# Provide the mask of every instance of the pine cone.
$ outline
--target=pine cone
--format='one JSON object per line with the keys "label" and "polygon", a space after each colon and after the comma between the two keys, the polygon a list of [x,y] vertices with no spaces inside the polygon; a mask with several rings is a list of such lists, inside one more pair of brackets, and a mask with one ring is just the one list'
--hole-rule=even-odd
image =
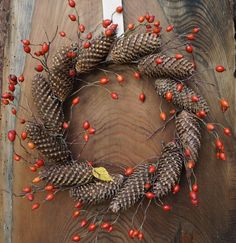
{"label": "pine cone", "polygon": [[[170,56],[163,55],[153,54],[155,55],[150,55],[141,60],[138,66],[138,68],[141,73],[153,78],[171,78],[175,79],[182,80],[186,79],[192,76],[195,72],[193,64],[186,59],[185,58],[179,59],[178,60],[174,57],[168,57]],[[161,64],[156,64],[156,59],[159,58],[163,61],[162,62]]]}
{"label": "pine cone", "polygon": [[76,58],[72,58],[68,56],[68,53],[73,52],[77,55],[79,50],[78,51],[78,46],[76,43],[72,43],[74,44],[67,46],[63,46],[58,50],[57,51],[52,58],[52,64],[53,62],[52,68],[58,68],[61,70],[65,71],[65,72],[70,70],[68,69],[74,68],[76,62]]}
{"label": "pine cone", "polygon": [[179,145],[174,142],[169,142],[164,148],[157,164],[157,168],[156,179],[153,185],[153,191],[157,198],[160,198],[166,195],[170,192],[172,188],[178,181],[180,177],[183,163],[184,163],[184,159],[180,149]]}
{"label": "pine cone", "polygon": [[91,166],[86,162],[79,162],[77,163],[72,163],[56,165],[48,167],[40,171],[39,176],[42,179],[49,183],[50,183],[56,187],[68,187],[77,186],[85,184],[89,182],[93,179],[92,170],[92,166]]}
{"label": "pine cone", "polygon": [[114,41],[115,37],[115,35],[113,35],[109,37],[107,37],[103,34],[93,40],[90,47],[86,49],[83,49],[78,55],[76,65],[76,70],[78,73],[82,73],[87,72],[91,70],[97,66],[100,62],[105,61],[106,58]]}
{"label": "pine cone", "polygon": [[87,204],[93,204],[100,203],[106,200],[111,199],[115,195],[122,185],[124,180],[123,176],[119,174],[112,176],[113,180],[113,181],[106,182],[106,181],[97,180],[94,182],[90,183],[86,185],[83,185],[79,187],[73,188],[70,191],[71,196],[76,200],[80,201]]}
{"label": "pine cone", "polygon": [[161,44],[160,37],[154,34],[150,33],[143,33],[141,34],[130,34],[129,36],[121,38],[116,42],[111,52],[113,62],[122,64],[127,63],[138,60],[140,58],[145,56],[156,52],[159,51],[160,46]]}
{"label": "pine cone", "polygon": [[67,70],[60,69],[59,67],[55,67],[51,69],[50,70],[49,78],[51,87],[53,93],[62,103],[66,99],[71,92],[73,88],[74,80],[74,78],[71,78],[69,75],[69,70],[65,69]]}
{"label": "pine cone", "polygon": [[29,140],[34,143],[37,149],[51,162],[62,162],[70,160],[71,156],[71,152],[69,151],[65,142],[62,138],[62,137],[57,136],[53,136],[42,126],[38,124],[30,122],[29,121],[26,125],[26,130]]}
{"label": "pine cone", "polygon": [[42,75],[38,74],[33,77],[34,78],[32,82],[32,94],[35,106],[36,106],[40,117],[44,124],[46,129],[47,129],[51,132],[56,133],[62,133],[62,125],[64,120],[64,116],[61,102],[57,100],[57,99],[53,97],[52,91],[48,82]]}
{"label": "pine cone", "polygon": [[184,111],[180,112],[176,118],[176,122],[175,120],[176,126],[177,136],[178,136],[183,147],[189,149],[191,154],[191,158],[196,162],[198,158],[198,152],[200,148],[201,144],[201,132],[200,125],[198,120],[195,116],[188,112],[183,110]]}
{"label": "pine cone", "polygon": [[145,193],[145,189],[144,186],[146,183],[150,183],[151,180],[154,175],[154,173],[149,174],[149,166],[152,164],[144,164],[142,165],[138,165],[135,169],[133,174],[129,176],[127,180],[124,183],[120,190],[112,200],[110,205],[109,208],[112,212],[116,213],[122,209],[123,210],[124,210],[131,207],[143,197]]}
{"label": "pine cone", "polygon": [[[172,94],[172,100],[171,102],[182,109],[183,109],[195,114],[200,111],[205,111],[206,114],[209,110],[209,108],[207,103],[205,99],[200,95],[195,92],[195,91],[183,84],[183,88],[181,92],[177,90],[177,85],[181,83],[168,79],[157,79],[155,82],[155,87],[157,91],[157,92],[160,96],[165,97],[166,92],[171,92]],[[199,100],[197,102],[193,102],[192,99],[193,95],[194,96],[198,97]]]}

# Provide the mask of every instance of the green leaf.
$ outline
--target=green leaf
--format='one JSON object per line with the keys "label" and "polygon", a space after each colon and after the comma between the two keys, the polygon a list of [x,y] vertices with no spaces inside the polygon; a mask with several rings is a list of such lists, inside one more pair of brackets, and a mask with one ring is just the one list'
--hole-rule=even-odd
{"label": "green leaf", "polygon": [[109,174],[107,170],[103,167],[95,167],[97,168],[93,168],[92,172],[93,176],[100,180],[105,181],[113,181],[112,177]]}

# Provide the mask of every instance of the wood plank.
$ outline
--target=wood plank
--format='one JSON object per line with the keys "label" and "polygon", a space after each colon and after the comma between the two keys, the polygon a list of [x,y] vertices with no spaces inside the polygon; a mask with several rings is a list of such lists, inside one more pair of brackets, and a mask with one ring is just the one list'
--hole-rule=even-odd
{"label": "wood plank", "polygon": [[[159,118],[159,108],[160,100],[153,89],[151,80],[145,80],[138,81],[133,79],[131,70],[124,66],[110,66],[111,70],[123,73],[126,79],[124,85],[119,86],[113,77],[107,88],[119,93],[119,100],[113,101],[105,90],[94,87],[80,93],[81,104],[75,108],[71,127],[70,136],[76,135],[81,129],[82,122],[87,118],[95,127],[98,133],[89,141],[80,158],[102,161],[115,167],[133,165],[145,159],[158,155],[161,149],[160,144],[161,140],[169,141],[173,136],[173,124],[165,131],[165,135],[159,134],[151,140],[146,141],[147,135],[162,124]],[[181,192],[176,196],[171,196],[164,200],[174,206],[173,212],[166,213],[152,205],[148,211],[147,220],[144,226],[145,242],[151,243],[156,242],[234,242],[236,238],[233,228],[235,227],[235,205],[236,191],[235,185],[236,167],[234,163],[235,159],[236,144],[230,140],[224,140],[227,148],[228,160],[223,163],[214,159],[214,151],[208,149],[211,139],[204,133],[201,155],[196,171],[200,188],[200,205],[197,209],[191,206],[188,197],[188,190],[187,183],[183,176],[181,183]],[[181,33],[190,30],[195,24],[201,26],[201,31],[195,45],[200,49],[196,53],[196,58],[199,70],[203,70],[207,63],[211,68],[218,64],[223,64],[227,69],[223,76],[209,72],[202,72],[201,79],[216,84],[214,88],[204,85],[201,88],[212,107],[212,117],[232,128],[234,114],[232,109],[223,116],[216,106],[216,94],[224,96],[233,102],[234,92],[232,88],[233,80],[234,57],[233,26],[232,7],[228,1],[215,0],[214,5],[208,1],[192,1],[152,0],[146,1],[124,0],[124,16],[125,24],[135,21],[138,16],[148,12],[157,16],[164,27],[170,23],[174,24],[177,32]],[[13,243],[44,242],[50,243],[59,242],[70,242],[71,234],[77,232],[78,228],[77,222],[70,217],[73,210],[73,201],[68,196],[67,191],[57,195],[56,200],[48,204],[44,204],[38,212],[31,212],[29,202],[16,198],[13,203]],[[76,39],[76,25],[71,24],[67,16],[72,11],[67,6],[67,1],[41,0],[35,2],[30,38],[32,42],[40,42],[45,40],[44,29],[52,36],[57,25],[73,39]],[[89,29],[93,29],[102,18],[102,4],[100,0],[93,1],[79,0],[79,8],[82,22]],[[130,242],[127,233],[135,207],[128,212],[123,214],[111,236],[102,233],[98,235],[98,242]],[[28,168],[19,163],[14,165],[14,191],[17,192],[35,176],[28,173]],[[26,96],[30,96],[30,83],[34,73],[33,69],[36,63],[27,57],[25,69],[26,79],[23,89]],[[80,144],[71,146],[75,157],[82,147],[81,138],[77,140]],[[138,102],[138,95],[143,90],[148,98],[144,104]],[[94,72],[87,77],[88,81],[96,80],[104,73]],[[68,41],[57,38],[52,49],[52,54],[57,47]],[[136,226],[142,222],[143,213],[141,209],[135,220]],[[92,235],[83,242],[91,242],[95,235]],[[163,109],[167,110],[169,106],[163,102]],[[10,70],[20,75],[21,70]],[[22,95],[21,104],[26,105]],[[35,199],[42,200],[43,194]],[[14,148],[20,151],[19,144]],[[8,129],[5,120],[4,129]],[[19,132],[23,129],[18,125]],[[12,36],[9,40],[15,40]],[[19,68],[19,61],[16,66]]]}

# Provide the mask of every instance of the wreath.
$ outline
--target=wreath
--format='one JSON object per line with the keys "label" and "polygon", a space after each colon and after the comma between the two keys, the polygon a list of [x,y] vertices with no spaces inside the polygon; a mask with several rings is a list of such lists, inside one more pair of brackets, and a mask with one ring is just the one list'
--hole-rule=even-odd
{"label": "wreath", "polygon": [[[204,125],[215,138],[215,142],[217,157],[222,160],[226,159],[224,146],[215,129],[215,124],[206,122],[209,107],[207,102],[203,96],[188,85],[189,81],[195,81],[197,75],[196,64],[179,53],[172,55],[165,48],[170,42],[163,43],[162,36],[172,32],[174,28],[171,24],[165,30],[161,27],[159,21],[154,21],[155,17],[147,14],[138,18],[139,25],[129,24],[126,32],[117,38],[116,31],[118,26],[108,19],[102,22],[104,30],[100,35],[93,37],[93,33],[88,33],[84,38],[85,26],[79,22],[79,17],[76,10],[76,15],[69,15],[70,21],[77,21],[79,30],[78,37],[78,42],[60,48],[52,58],[52,67],[47,65],[50,47],[53,41],[48,40],[40,45],[40,50],[32,54],[30,40],[22,40],[24,51],[41,62],[35,69],[40,73],[45,70],[45,74],[36,74],[32,81],[32,95],[37,114],[33,115],[34,119],[27,121],[21,118],[21,123],[25,125],[25,129],[19,136],[22,143],[28,138],[27,149],[37,149],[40,153],[40,158],[30,167],[33,172],[39,170],[39,174],[33,181],[32,185],[24,188],[21,196],[33,202],[35,193],[46,191],[47,195],[45,201],[52,201],[58,192],[68,190],[71,197],[77,201],[73,217],[77,218],[81,212],[89,210],[89,205],[110,202],[101,211],[94,216],[81,221],[79,234],[72,235],[72,241],[77,242],[89,232],[93,232],[100,228],[108,232],[112,231],[118,217],[113,222],[104,221],[105,216],[112,213],[119,216],[120,212],[128,209],[146,198],[150,203],[154,202],[165,211],[169,211],[173,208],[160,200],[170,193],[177,193],[180,189],[179,183],[184,166],[190,190],[190,198],[193,205],[198,206],[198,189],[197,180],[194,174],[194,168],[198,160],[198,155],[201,145],[201,130]],[[137,80],[144,76],[155,79],[156,93],[168,102],[173,103],[177,109],[171,111],[171,117],[168,121],[164,111],[159,114],[165,125],[154,132],[163,131],[170,120],[175,119],[175,136],[173,140],[163,145],[163,149],[159,158],[154,162],[144,162],[133,168],[129,167],[125,169],[124,173],[112,174],[104,167],[95,166],[92,162],[75,160],[69,148],[66,138],[74,108],[80,101],[78,93],[81,89],[73,91],[74,82],[85,82],[81,78],[81,74],[85,75],[94,70],[108,67],[111,64],[115,65],[130,64],[135,71],[134,75]],[[9,75],[9,90],[2,95],[3,104],[10,105],[14,102],[14,94],[15,86],[21,84],[24,80],[24,76]],[[188,34],[183,34],[185,51],[193,58],[193,47],[191,43],[195,38],[200,29],[196,27]],[[91,136],[96,135],[96,131],[86,120],[83,125],[85,132],[83,138],[86,144]],[[131,228],[128,233],[131,238],[143,239],[144,235],[142,231],[144,221],[139,228]],[[106,76],[102,78],[98,82],[86,84],[86,87],[95,86],[105,87],[109,80],[110,71],[105,72]],[[64,103],[73,95],[69,116],[65,116]],[[220,105],[223,113],[230,107],[226,99],[220,99]],[[18,135],[14,129],[8,132],[8,139],[13,143]],[[120,74],[112,73],[119,82],[124,82],[124,77]],[[32,210],[37,210],[41,204],[37,202],[32,204]],[[222,72],[226,69],[222,66],[216,66],[215,71]],[[120,97],[114,92],[110,92],[112,99],[116,100]],[[15,153],[14,158],[17,161],[24,159],[20,155]],[[231,136],[229,128],[224,128],[224,135]],[[143,92],[139,97],[140,101],[145,102],[145,96]],[[122,7],[117,7],[115,14],[122,13]],[[69,0],[70,7],[75,8],[75,1]],[[66,37],[66,32],[59,32],[61,37]],[[16,116],[16,109],[12,108],[12,114]],[[87,209],[81,211],[82,206]]]}

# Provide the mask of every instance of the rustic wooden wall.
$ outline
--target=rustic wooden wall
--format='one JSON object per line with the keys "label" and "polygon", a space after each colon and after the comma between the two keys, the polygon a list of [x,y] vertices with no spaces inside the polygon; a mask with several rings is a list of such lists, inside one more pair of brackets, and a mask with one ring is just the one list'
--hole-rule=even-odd
{"label": "rustic wooden wall", "polygon": [[[128,67],[115,67],[118,72],[125,70],[124,74],[126,81],[124,85],[120,86],[114,81],[107,87],[119,93],[120,97],[118,101],[111,100],[108,94],[102,90],[94,87],[81,93],[81,104],[75,109],[71,130],[74,134],[78,133],[84,119],[88,119],[97,129],[97,134],[91,140],[82,154],[82,159],[101,160],[114,166],[134,165],[143,160],[158,155],[161,149],[160,142],[170,140],[173,136],[171,127],[164,134],[159,134],[151,140],[146,140],[147,135],[161,124],[158,113],[160,100],[156,95],[150,80],[135,81],[130,70],[126,71]],[[192,207],[189,201],[187,184],[184,175],[181,182],[182,190],[177,196],[170,196],[165,201],[173,205],[175,209],[170,213],[165,213],[153,205],[149,210],[147,221],[144,227],[145,241],[149,243],[180,242],[236,242],[236,233],[234,229],[236,225],[236,191],[235,184],[236,172],[235,157],[236,146],[234,138],[225,140],[228,157],[226,162],[216,161],[213,149],[209,149],[211,139],[204,133],[200,160],[196,170],[200,188],[200,206],[196,208]],[[235,90],[235,79],[233,75],[235,66],[234,57],[234,47],[233,8],[230,1],[184,0],[123,0],[125,25],[135,21],[136,17],[147,12],[156,15],[163,25],[174,24],[176,31],[180,33],[190,31],[196,24],[202,29],[194,45],[197,47],[196,56],[199,71],[222,63],[228,70],[223,74],[216,74],[212,71],[201,72],[202,83],[200,87],[211,106],[211,118],[219,121],[233,129],[235,110],[234,100]],[[30,96],[30,81],[34,73],[33,69],[36,63],[29,58],[16,60],[11,57],[16,49],[18,57],[24,57],[20,50],[20,39],[27,37],[28,32],[23,29],[30,31],[30,38],[32,42],[39,42],[45,40],[44,29],[52,35],[57,25],[74,39],[76,27],[71,24],[67,16],[70,12],[65,0],[41,0],[31,1],[23,0],[19,1],[11,0],[12,5],[8,39],[6,43],[3,80],[3,90],[6,90],[6,78],[9,72],[20,74],[23,64],[26,78],[23,90],[26,95]],[[6,237],[2,242],[11,242],[10,234],[12,230],[12,242],[17,243],[45,242],[49,243],[60,242],[70,242],[70,236],[77,230],[77,223],[70,218],[73,210],[73,202],[64,192],[58,195],[55,201],[44,205],[38,212],[31,212],[29,202],[18,198],[13,198],[13,220],[11,224],[11,198],[8,193],[3,193],[4,211],[2,224],[8,229],[1,235]],[[102,5],[101,0],[79,0],[79,12],[81,16],[81,20],[89,29],[93,29],[102,18]],[[111,237],[104,234],[99,235],[98,242],[130,242],[127,232],[134,209],[123,215]],[[3,140],[2,166],[3,180],[2,184],[5,189],[11,190],[11,158],[8,141]],[[17,192],[35,176],[30,174],[28,168],[20,163],[14,163],[13,191]],[[231,103],[231,109],[223,115],[219,110],[217,102],[217,96],[226,97]],[[5,117],[2,122],[1,130],[6,131],[14,126],[14,121],[10,121],[6,111],[1,111]],[[138,94],[143,90],[148,98],[143,105],[137,101]],[[55,52],[55,47],[64,44],[64,40],[57,38],[51,52]],[[86,78],[90,81],[97,79],[102,73],[94,73]],[[80,151],[81,145],[71,147],[75,155]],[[140,212],[135,223],[142,222],[142,212]],[[215,87],[203,84],[207,82],[215,83]],[[85,242],[92,242],[93,235]],[[163,109],[167,110],[167,105],[163,103]],[[21,30],[16,29],[15,25],[21,28]],[[12,66],[19,67],[14,70]],[[26,101],[21,99],[23,105]],[[31,23],[31,12],[33,14]],[[23,129],[18,125],[18,129]]]}

